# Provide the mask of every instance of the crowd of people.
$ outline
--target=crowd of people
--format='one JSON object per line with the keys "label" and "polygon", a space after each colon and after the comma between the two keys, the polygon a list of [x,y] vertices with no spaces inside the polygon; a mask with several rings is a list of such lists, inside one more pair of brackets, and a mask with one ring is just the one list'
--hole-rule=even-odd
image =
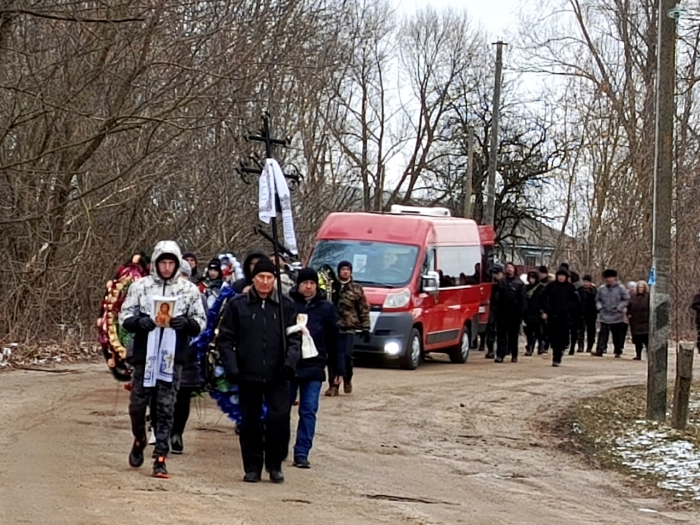
{"label": "crowd of people", "polygon": [[[646,282],[630,282],[626,287],[619,282],[617,272],[610,268],[603,272],[603,283],[597,288],[589,274],[581,277],[564,262],[552,276],[545,265],[527,274],[527,284],[520,278],[513,263],[507,263],[504,267],[497,264],[491,269],[494,279],[488,328],[481,341],[480,350],[487,350],[486,356],[501,364],[509,354],[512,362],[517,362],[519,351],[518,343],[520,331],[523,325],[526,338],[525,356],[532,356],[536,350],[539,356],[552,349],[552,366],[559,367],[568,348],[568,355],[586,352],[599,357],[607,353],[608,342],[612,339],[614,358],[621,358],[628,331],[635,346],[635,360],[641,360],[644,348],[649,348],[649,289]],[[697,309],[700,313],[700,296]]]}
{"label": "crowd of people", "polygon": [[[193,253],[183,254],[175,241],[161,241],[156,246],[150,259],[144,255],[137,257],[149,274],[131,284],[119,314],[119,324],[134,336],[128,359],[131,368],[129,413],[134,440],[128,459],[131,467],[142,467],[147,444],[147,410],[155,437],[153,477],[168,478],[166,459],[169,453],[180,454],[184,451],[183,435],[189,414],[192,394],[203,386],[197,354],[190,347],[190,342],[206,327],[207,313],[226,286],[234,292],[221,310],[215,342],[227,381],[238,386],[238,400],[242,416],[238,431],[246,482],[259,482],[265,468],[272,482],[283,483],[282,463],[289,456],[291,407],[298,404],[299,420],[293,452],[293,466],[310,469],[309,455],[313,444],[319,400],[324,381],[330,382],[324,395],[332,397],[353,392],[353,341],[356,333],[369,336],[369,306],[361,286],[353,281],[352,263],[340,261],[330,295],[320,288],[318,272],[310,268],[299,269],[294,280],[284,260],[257,248],[250,252],[237,272],[231,258],[219,257],[209,262],[203,275],[199,275],[197,259]],[[276,284],[276,273],[281,276],[282,292],[280,297]],[[261,419],[264,402],[266,418]]]}

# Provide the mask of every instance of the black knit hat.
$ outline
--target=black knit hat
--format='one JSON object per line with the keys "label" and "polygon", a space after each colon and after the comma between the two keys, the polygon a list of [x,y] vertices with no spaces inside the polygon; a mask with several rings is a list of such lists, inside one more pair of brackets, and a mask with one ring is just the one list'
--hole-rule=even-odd
{"label": "black knit hat", "polygon": [[254,267],[252,273],[252,278],[261,273],[269,273],[273,275],[276,275],[277,268],[275,264],[267,258],[263,258],[258,261]]}
{"label": "black knit hat", "polygon": [[548,267],[543,265],[538,268],[539,273],[544,274],[548,274],[549,272]]}
{"label": "black knit hat", "polygon": [[352,263],[346,260],[344,260],[340,262],[337,267],[337,272],[340,273],[340,270],[345,267],[348,267],[352,272],[353,268]]}
{"label": "black knit hat", "polygon": [[208,270],[214,269],[220,271],[221,271],[221,261],[217,258],[213,258],[209,263],[207,267]]}
{"label": "black knit hat", "polygon": [[592,276],[588,274],[587,274],[583,276],[582,280],[585,282],[593,282],[592,280]]}
{"label": "black knit hat", "polygon": [[312,268],[303,268],[298,271],[296,280],[298,284],[300,284],[306,281],[312,281],[318,285],[319,281],[317,272]]}
{"label": "black knit hat", "polygon": [[197,262],[197,258],[194,253],[190,252],[187,252],[182,255],[183,260],[184,259],[186,259],[191,258],[195,260],[195,262]]}
{"label": "black knit hat", "polygon": [[607,279],[608,278],[616,278],[618,275],[617,271],[612,269],[606,269],[603,273],[603,277]]}
{"label": "black knit hat", "polygon": [[562,266],[557,271],[555,275],[557,276],[562,275],[566,276],[568,279],[570,276],[570,272],[566,268]]}

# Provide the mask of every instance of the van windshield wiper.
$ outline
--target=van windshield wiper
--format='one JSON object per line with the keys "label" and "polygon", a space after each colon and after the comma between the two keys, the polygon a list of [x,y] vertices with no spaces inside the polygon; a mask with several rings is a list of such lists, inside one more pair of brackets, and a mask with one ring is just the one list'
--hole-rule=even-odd
{"label": "van windshield wiper", "polygon": [[393,286],[386,284],[372,281],[360,280],[355,279],[355,283],[356,282],[364,286],[382,288],[393,288]]}

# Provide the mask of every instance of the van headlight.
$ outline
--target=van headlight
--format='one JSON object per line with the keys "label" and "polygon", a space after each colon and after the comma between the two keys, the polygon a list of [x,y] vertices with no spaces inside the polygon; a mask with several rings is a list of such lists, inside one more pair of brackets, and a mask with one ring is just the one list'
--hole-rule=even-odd
{"label": "van headlight", "polygon": [[410,289],[406,288],[398,292],[390,293],[387,295],[383,304],[383,309],[395,309],[404,308],[408,306],[411,298],[411,294]]}
{"label": "van headlight", "polygon": [[384,344],[384,352],[388,355],[392,356],[396,356],[400,354],[401,348],[399,343],[395,341],[390,341]]}

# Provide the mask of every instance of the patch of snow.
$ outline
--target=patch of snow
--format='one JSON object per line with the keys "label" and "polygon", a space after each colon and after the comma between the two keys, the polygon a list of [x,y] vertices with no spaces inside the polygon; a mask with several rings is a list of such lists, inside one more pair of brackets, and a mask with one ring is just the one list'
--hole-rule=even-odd
{"label": "patch of snow", "polygon": [[672,491],[678,495],[688,495],[695,500],[700,500],[700,449],[692,443],[684,439],[681,435],[670,429],[665,429],[647,422],[637,421],[637,427],[631,429],[623,436],[615,440],[616,449],[624,465],[643,474],[653,474],[663,478],[657,485],[664,489]]}

